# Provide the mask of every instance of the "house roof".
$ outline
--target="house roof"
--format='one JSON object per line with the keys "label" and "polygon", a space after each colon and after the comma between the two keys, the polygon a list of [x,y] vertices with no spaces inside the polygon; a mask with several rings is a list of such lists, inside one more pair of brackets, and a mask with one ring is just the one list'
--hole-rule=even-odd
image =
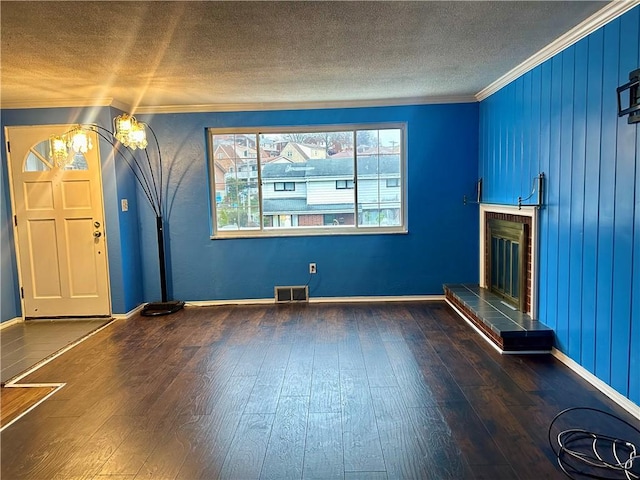
{"label": "house roof", "polygon": [[285,198],[281,199],[263,199],[263,214],[267,215],[272,214],[291,214],[303,212],[308,214],[317,213],[353,213],[354,209],[353,203],[337,204],[307,204],[306,199],[292,199]]}
{"label": "house roof", "polygon": [[263,179],[269,178],[274,179],[305,178],[307,171],[306,162],[290,163],[270,162],[263,165],[261,174]]}
{"label": "house roof", "polygon": [[[312,106],[344,106],[431,103],[475,100],[478,93],[508,75],[539,52],[543,56],[554,52],[638,3],[594,1],[385,1],[369,2],[297,1],[267,2],[155,1],[4,1],[0,3],[0,21],[2,82],[0,86],[2,108],[27,108],[61,106],[108,105],[136,113],[188,111],[305,108]],[[575,35],[569,31],[583,23]],[[555,42],[566,33],[566,40]]]}
{"label": "house roof", "polygon": [[[304,178],[310,180],[315,178],[330,177],[353,176],[353,167],[354,163],[352,158],[336,158],[332,157],[327,159],[313,159],[293,164],[275,163],[264,164],[262,172],[262,179]],[[375,175],[396,175],[400,173],[400,155],[382,155],[380,156],[358,156],[358,176]]]}

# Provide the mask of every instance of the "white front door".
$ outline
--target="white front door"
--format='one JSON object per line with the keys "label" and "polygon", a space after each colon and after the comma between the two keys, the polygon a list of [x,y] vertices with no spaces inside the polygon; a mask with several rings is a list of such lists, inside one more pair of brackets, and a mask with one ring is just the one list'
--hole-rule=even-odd
{"label": "white front door", "polygon": [[72,127],[67,125],[7,127],[6,134],[17,253],[23,300],[23,317],[28,318],[47,317],[110,316],[109,285],[98,139],[91,133],[94,147],[85,154],[72,154],[72,164],[63,168],[57,166],[49,157],[49,137],[53,134],[61,135]]}

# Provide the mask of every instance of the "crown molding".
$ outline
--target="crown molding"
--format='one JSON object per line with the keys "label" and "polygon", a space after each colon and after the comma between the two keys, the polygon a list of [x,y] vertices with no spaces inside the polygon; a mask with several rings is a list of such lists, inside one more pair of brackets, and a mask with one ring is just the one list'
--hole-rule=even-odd
{"label": "crown molding", "polygon": [[380,99],[341,101],[280,102],[240,103],[204,104],[186,105],[133,106],[112,98],[86,99],[66,99],[35,101],[24,101],[4,102],[0,105],[0,109],[70,108],[81,107],[110,106],[134,114],[190,113],[240,112],[251,111],[325,109],[337,109],[413,105],[465,103],[473,103],[477,102],[475,95],[451,95],[449,96],[432,96]]}
{"label": "crown molding", "polygon": [[35,101],[29,100],[7,101],[2,101],[0,104],[0,109],[4,110],[15,109],[28,109],[51,108],[72,108],[95,107],[114,106],[115,100],[110,97],[105,97],[103,98],[85,98],[63,99],[39,100]]}
{"label": "crown molding", "polygon": [[640,0],[613,0],[613,1],[572,29],[567,32],[526,60],[493,82],[475,95],[476,101],[482,101],[505,86],[560,52],[579,41],[591,33],[640,4]]}
{"label": "crown molding", "polygon": [[111,103],[110,104],[111,107],[121,110],[123,112],[132,112],[133,108],[132,106],[123,102],[118,101],[120,100],[113,99]]}
{"label": "crown molding", "polygon": [[237,103],[186,105],[138,106],[135,110],[135,114],[182,113],[203,113],[257,111],[282,110],[342,109],[347,108],[356,108],[390,106],[463,103],[473,103],[477,101],[474,95],[456,95],[452,96],[414,97],[365,100],[337,101],[286,102]]}

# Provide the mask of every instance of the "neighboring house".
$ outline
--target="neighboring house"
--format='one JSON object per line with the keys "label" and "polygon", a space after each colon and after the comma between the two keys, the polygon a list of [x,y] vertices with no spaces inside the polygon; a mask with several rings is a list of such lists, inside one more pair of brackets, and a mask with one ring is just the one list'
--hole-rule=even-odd
{"label": "neighboring house", "polygon": [[[247,136],[242,135],[238,136],[232,136],[228,139],[229,143],[221,143],[215,148],[213,161],[215,170],[216,194],[216,202],[222,202],[227,194],[227,186],[232,183],[232,179],[246,181],[257,180],[257,150],[250,145],[256,143],[247,140]],[[261,160],[267,164],[271,159],[271,155],[269,151],[261,149]]]}
{"label": "neighboring house", "polygon": [[[271,163],[264,166],[262,171],[263,193],[263,213],[265,226],[271,227],[321,226],[328,225],[355,225],[354,210],[356,184],[352,158],[331,158],[327,159],[316,159],[293,164]],[[357,191],[358,195],[358,223],[362,225],[394,225],[399,223],[401,202],[400,193],[400,160],[398,155],[358,157]]]}
{"label": "neighboring house", "polygon": [[325,146],[317,145],[310,145],[292,142],[288,142],[284,147],[280,153],[280,156],[288,159],[293,162],[303,162],[312,159],[322,159],[327,157],[327,151]]}
{"label": "neighboring house", "polygon": [[358,152],[360,155],[391,154],[400,155],[400,146],[396,145],[392,147],[381,146],[377,147],[372,147],[363,145],[358,148]]}

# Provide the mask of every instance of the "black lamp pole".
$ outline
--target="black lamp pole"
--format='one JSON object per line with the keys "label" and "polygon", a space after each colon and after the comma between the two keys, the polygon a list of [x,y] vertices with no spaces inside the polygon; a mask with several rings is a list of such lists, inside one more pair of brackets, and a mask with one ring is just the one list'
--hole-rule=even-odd
{"label": "black lamp pole", "polygon": [[161,292],[161,296],[162,302],[167,302],[168,298],[167,293],[166,277],[165,256],[164,240],[163,219],[161,216],[157,216],[156,219],[157,239],[158,243],[159,265],[160,270]]}
{"label": "black lamp pole", "polygon": [[156,228],[158,247],[158,254],[161,294],[161,302],[150,302],[145,304],[141,312],[141,316],[159,316],[174,313],[183,308],[185,302],[176,300],[168,301],[164,229],[162,187],[162,160],[160,148],[156,134],[148,124],[143,125],[151,131],[156,149],[157,165],[154,169],[147,147],[141,148],[146,158],[146,162],[140,162],[138,157],[128,150],[128,155],[124,154],[121,149],[122,144],[113,133],[103,127],[94,124],[92,129],[103,139],[112,145],[115,151],[125,162],[130,168],[149,203],[156,217]]}

